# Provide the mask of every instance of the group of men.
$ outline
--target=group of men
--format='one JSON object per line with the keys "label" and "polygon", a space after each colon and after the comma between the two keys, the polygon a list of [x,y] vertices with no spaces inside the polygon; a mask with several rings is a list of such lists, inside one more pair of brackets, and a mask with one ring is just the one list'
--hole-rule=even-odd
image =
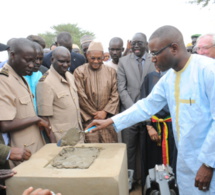
{"label": "group of men", "polygon": [[[109,52],[112,59],[107,62],[103,62],[104,56],[104,50],[100,42],[95,42],[87,36],[83,38],[82,48],[84,55],[72,52],[72,39],[70,33],[62,32],[57,37],[57,48],[44,56],[41,52],[44,45],[34,37],[12,39],[7,47],[9,58],[0,71],[0,103],[1,107],[0,118],[0,126],[1,134],[0,139],[1,155],[0,162],[1,168],[9,168],[8,159],[11,167],[27,159],[47,142],[56,143],[65,136],[71,127],[80,134],[80,142],[93,143],[117,143],[119,137],[118,132],[122,130],[121,140],[127,144],[128,168],[134,170],[134,180],[140,179],[138,163],[141,155],[143,132],[145,128],[145,121],[160,110],[167,103],[169,107],[173,123],[174,135],[178,151],[177,166],[177,178],[180,194],[215,194],[213,173],[215,168],[214,147],[213,137],[215,133],[214,118],[214,107],[215,73],[213,67],[215,63],[215,51],[215,40],[212,36],[212,43],[201,41],[205,38],[209,42],[210,35],[199,37],[196,45],[198,53],[209,57],[203,57],[199,55],[190,55],[186,50],[182,35],[179,30],[171,26],[164,26],[155,31],[150,38],[148,46],[146,35],[142,33],[136,33],[130,43],[132,51],[123,56],[123,40],[117,36],[109,41]],[[147,98],[140,100],[142,86],[145,76],[155,70],[155,65],[163,72],[169,70],[161,79]],[[83,134],[83,129],[90,127],[96,125],[95,133]],[[41,63],[49,70],[38,73]],[[117,116],[117,112],[123,112]]]}
{"label": "group of men", "polygon": [[214,174],[215,162],[215,144],[214,140],[215,132],[215,105],[215,67],[215,62],[214,58],[215,48],[215,36],[211,34],[199,37],[197,41],[197,52],[201,54],[201,50],[207,57],[195,54],[191,55],[187,52],[181,32],[173,26],[164,26],[157,29],[151,36],[149,40],[149,48],[152,58],[152,62],[162,71],[167,73],[161,78],[147,98],[140,100],[125,111],[115,116],[105,120],[95,120],[87,127],[96,126],[91,132],[97,131],[109,125],[114,124],[116,132],[118,132],[148,119],[163,108],[167,103],[169,107],[172,119],[173,131],[178,152],[177,159],[177,181],[180,195],[201,194],[215,194],[215,178]]}

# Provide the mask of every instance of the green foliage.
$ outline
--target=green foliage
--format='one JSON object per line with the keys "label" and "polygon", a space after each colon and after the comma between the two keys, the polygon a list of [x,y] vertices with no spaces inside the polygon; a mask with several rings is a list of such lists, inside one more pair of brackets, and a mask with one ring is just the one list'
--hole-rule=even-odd
{"label": "green foliage", "polygon": [[43,34],[41,34],[41,33],[37,35],[40,36],[45,40],[46,44],[46,48],[50,48],[50,47],[55,41],[56,34],[55,33],[47,32]]}
{"label": "green foliage", "polygon": [[37,35],[41,36],[46,42],[46,47],[49,48],[56,40],[56,36],[61,32],[65,32],[65,31],[70,33],[72,37],[74,45],[75,44],[77,44],[80,48],[80,38],[84,35],[90,35],[95,36],[95,34],[89,31],[79,28],[77,24],[58,24],[60,25],[53,26],[50,28],[54,31],[53,33],[51,32],[41,33]]}
{"label": "green foliage", "polygon": [[209,2],[215,3],[215,0],[193,0],[191,1],[190,2],[190,3],[194,3],[200,5],[201,3],[202,7],[204,7],[208,6]]}

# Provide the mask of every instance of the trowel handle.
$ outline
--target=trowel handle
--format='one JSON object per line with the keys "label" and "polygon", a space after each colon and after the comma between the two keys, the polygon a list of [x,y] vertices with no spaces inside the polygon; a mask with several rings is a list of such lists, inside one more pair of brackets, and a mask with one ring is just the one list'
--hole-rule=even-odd
{"label": "trowel handle", "polygon": [[93,126],[84,131],[86,133],[90,132],[92,129],[96,128],[96,126]]}

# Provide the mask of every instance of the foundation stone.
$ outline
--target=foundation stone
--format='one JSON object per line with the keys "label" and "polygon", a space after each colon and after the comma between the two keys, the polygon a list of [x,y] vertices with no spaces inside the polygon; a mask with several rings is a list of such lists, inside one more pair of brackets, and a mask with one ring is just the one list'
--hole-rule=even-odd
{"label": "foundation stone", "polygon": [[75,146],[75,149],[86,148],[95,148],[99,149],[97,156],[93,161],[89,168],[58,168],[52,166],[54,160],[62,150],[69,147],[57,147],[56,144],[47,144],[31,157],[28,161],[24,162],[13,169],[18,173],[13,177],[7,180],[6,179],[7,195],[21,195],[25,189],[31,186],[35,188],[47,188],[55,192],[59,192],[63,195],[128,195],[128,186],[127,163],[126,145],[120,143],[112,144],[79,144]]}

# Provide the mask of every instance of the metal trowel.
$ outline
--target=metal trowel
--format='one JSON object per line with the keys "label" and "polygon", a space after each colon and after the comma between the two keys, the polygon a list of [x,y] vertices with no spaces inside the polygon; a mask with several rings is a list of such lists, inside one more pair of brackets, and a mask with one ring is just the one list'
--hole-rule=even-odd
{"label": "metal trowel", "polygon": [[80,140],[82,132],[80,129],[76,128],[72,128],[70,129],[69,129],[65,135],[57,142],[57,146],[73,146],[77,144]]}
{"label": "metal trowel", "polygon": [[72,128],[67,131],[66,135],[65,135],[57,142],[57,146],[73,146],[77,144],[80,140],[81,135],[79,134],[83,133],[87,133],[91,131],[93,129],[97,127],[95,126],[93,126],[89,128],[84,131],[82,131],[76,128]]}

